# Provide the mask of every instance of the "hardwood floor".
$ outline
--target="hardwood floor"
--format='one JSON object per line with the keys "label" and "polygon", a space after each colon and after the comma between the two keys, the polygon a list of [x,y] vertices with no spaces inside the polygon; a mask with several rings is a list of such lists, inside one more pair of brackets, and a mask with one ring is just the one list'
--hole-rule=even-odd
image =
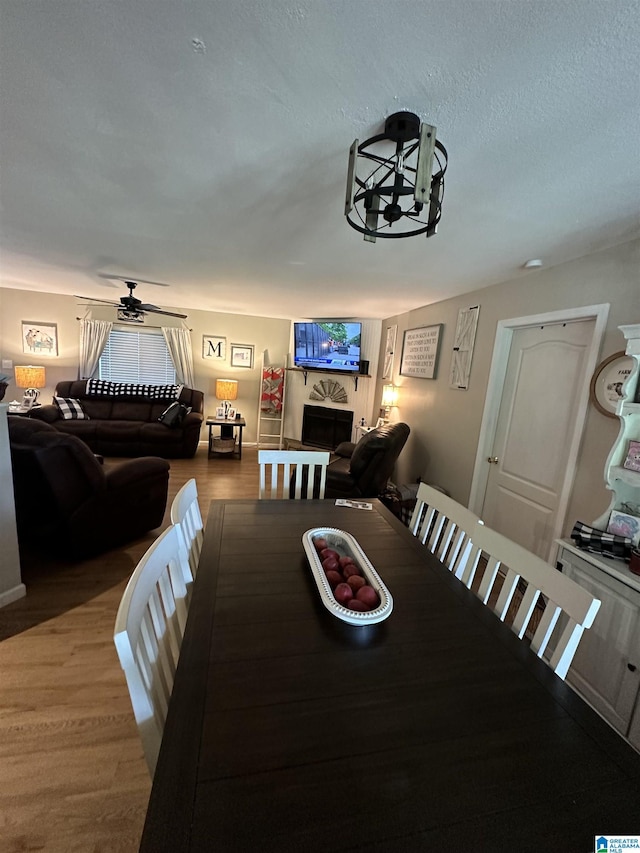
{"label": "hardwood floor", "polygon": [[[32,554],[23,554],[23,576],[28,596],[0,610],[0,852],[39,851],[54,853],[124,853],[137,851],[151,786],[124,679],[113,644],[113,624],[125,584],[138,561],[160,531],[97,558],[73,564]],[[178,489],[191,477],[196,478],[203,518],[211,498],[258,497],[257,448],[244,446],[242,460],[220,457],[208,460],[206,444],[201,444],[193,460],[171,460],[168,507],[161,530],[170,524],[168,508]]]}

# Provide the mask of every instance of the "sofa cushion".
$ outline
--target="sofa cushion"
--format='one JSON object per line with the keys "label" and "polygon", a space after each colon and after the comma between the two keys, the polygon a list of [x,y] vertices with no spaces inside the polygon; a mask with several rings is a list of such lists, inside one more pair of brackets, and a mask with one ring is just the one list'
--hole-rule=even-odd
{"label": "sofa cushion", "polygon": [[54,396],[54,403],[58,406],[61,415],[64,420],[81,419],[89,419],[89,416],[85,413],[79,400],[72,398],[65,398]]}

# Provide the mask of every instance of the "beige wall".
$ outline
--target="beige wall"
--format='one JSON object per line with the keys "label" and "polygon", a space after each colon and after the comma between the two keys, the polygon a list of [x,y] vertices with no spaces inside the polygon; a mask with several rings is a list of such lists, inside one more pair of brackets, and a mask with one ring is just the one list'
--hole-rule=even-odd
{"label": "beige wall", "polygon": [[[386,326],[398,323],[398,333],[393,382],[400,387],[398,408],[392,410],[392,420],[408,422],[412,431],[393,478],[400,484],[416,482],[417,477],[445,488],[457,500],[466,503],[469,497],[486,390],[498,321],[579,306],[611,303],[600,359],[625,348],[625,341],[617,326],[640,321],[640,241],[633,241],[611,249],[596,253],[554,268],[527,273],[517,279],[424,307],[384,321],[381,346],[381,364]],[[604,464],[618,431],[618,420],[605,417],[590,405],[567,517],[568,529],[576,519],[591,521],[608,507],[609,495],[604,486]],[[443,323],[438,370],[435,381],[399,376],[403,332],[407,329]],[[469,388],[466,392],[448,388],[451,353],[458,310],[480,304],[479,318]],[[380,400],[382,381],[378,379],[376,396]]]}
{"label": "beige wall", "polygon": [[[291,324],[289,320],[255,317],[189,309],[187,322],[192,330],[192,342],[194,357],[195,387],[205,392],[205,414],[213,414],[216,403],[214,393],[216,378],[222,377],[238,379],[239,395],[235,406],[247,420],[246,441],[256,441],[258,399],[263,351],[268,350],[270,363],[284,366],[289,348],[290,330]],[[13,365],[34,363],[34,357],[22,353],[21,320],[57,323],[59,352],[57,357],[37,355],[37,363],[46,366],[47,387],[41,391],[41,401],[50,402],[56,383],[63,379],[77,379],[79,355],[79,319],[87,310],[78,305],[75,297],[0,288],[0,360],[10,359]],[[231,343],[254,345],[254,368],[230,368],[229,347]],[[226,337],[227,353],[224,361],[205,360],[202,356],[202,335]],[[19,397],[21,393],[13,382],[13,370],[0,367],[0,371],[11,375],[4,403]],[[144,325],[175,325],[181,321],[173,318],[148,315]],[[113,317],[111,309],[92,309],[92,317]],[[202,440],[207,436],[203,427]],[[181,310],[179,306],[172,310]]]}

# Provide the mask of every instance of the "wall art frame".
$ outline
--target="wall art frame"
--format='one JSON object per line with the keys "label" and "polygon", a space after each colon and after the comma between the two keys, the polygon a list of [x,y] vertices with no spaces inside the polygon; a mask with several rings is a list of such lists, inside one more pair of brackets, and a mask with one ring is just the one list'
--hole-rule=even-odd
{"label": "wall art frame", "polygon": [[397,325],[395,325],[386,327],[386,337],[383,368],[382,377],[384,379],[388,379],[392,378],[394,361],[394,355],[396,346],[397,330]]}
{"label": "wall art frame", "polygon": [[23,349],[23,353],[41,356],[50,356],[54,357],[58,355],[58,339],[57,324],[48,322],[28,321],[21,321],[21,333]]}
{"label": "wall art frame", "polygon": [[203,335],[202,355],[203,359],[221,361],[226,360],[226,337]]}
{"label": "wall art frame", "polygon": [[443,324],[436,324],[412,329],[404,331],[400,369],[399,373],[404,376],[428,379],[436,379],[440,343]]}
{"label": "wall art frame", "polygon": [[458,390],[468,390],[480,305],[459,310],[453,344],[449,382],[449,387]]}
{"label": "wall art frame", "polygon": [[230,363],[232,367],[251,368],[253,367],[254,359],[254,345],[235,344],[233,342],[230,346]]}

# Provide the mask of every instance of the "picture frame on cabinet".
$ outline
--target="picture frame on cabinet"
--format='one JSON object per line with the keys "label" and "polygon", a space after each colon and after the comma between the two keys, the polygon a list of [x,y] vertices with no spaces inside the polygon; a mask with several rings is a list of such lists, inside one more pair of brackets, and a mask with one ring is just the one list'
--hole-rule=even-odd
{"label": "picture frame on cabinet", "polygon": [[227,420],[235,420],[236,418],[236,409],[234,408],[229,408],[226,417]]}
{"label": "picture frame on cabinet", "polygon": [[626,355],[624,351],[619,351],[606,358],[596,367],[590,383],[590,400],[597,410],[607,417],[615,418],[618,403],[622,398],[622,386],[632,371],[634,363],[632,357]]}
{"label": "picture frame on cabinet", "polygon": [[640,441],[630,440],[627,455],[623,465],[624,468],[630,470],[640,472]]}
{"label": "picture frame on cabinet", "polygon": [[636,516],[616,510],[612,510],[607,528],[607,533],[618,536],[622,536],[632,541],[633,545],[637,547],[640,542],[640,517]]}
{"label": "picture frame on cabinet", "polygon": [[226,420],[226,416],[225,407],[223,406],[218,406],[216,409],[216,420]]}

